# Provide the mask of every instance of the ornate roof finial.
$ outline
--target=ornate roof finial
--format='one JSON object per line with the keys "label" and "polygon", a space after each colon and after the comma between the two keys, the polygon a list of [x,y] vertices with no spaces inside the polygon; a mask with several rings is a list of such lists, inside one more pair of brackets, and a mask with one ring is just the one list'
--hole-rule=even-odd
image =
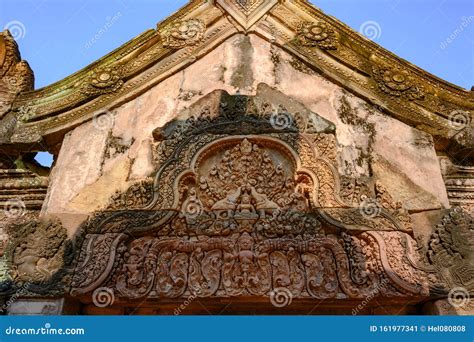
{"label": "ornate roof finial", "polygon": [[278,0],[216,0],[217,4],[221,7],[230,15],[246,30],[250,28],[272,8],[278,3]]}

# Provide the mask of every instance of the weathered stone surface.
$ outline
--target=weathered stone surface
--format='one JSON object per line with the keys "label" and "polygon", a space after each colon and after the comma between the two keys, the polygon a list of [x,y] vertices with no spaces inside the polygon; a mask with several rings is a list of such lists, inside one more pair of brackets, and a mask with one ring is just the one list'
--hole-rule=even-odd
{"label": "weathered stone surface", "polygon": [[114,163],[107,172],[102,173],[101,177],[99,178],[93,183],[84,186],[78,194],[78,195],[74,197],[68,205],[67,208],[79,213],[90,213],[106,206],[111,196],[118,191],[124,191],[129,185],[127,178],[131,166],[130,163],[130,159],[124,157]]}
{"label": "weathered stone surface", "polygon": [[56,164],[52,172],[51,179],[51,183],[43,210],[44,214],[58,214],[76,212],[78,211],[69,207],[69,202],[81,192],[83,188],[97,181],[101,173],[106,142],[109,131],[106,127],[96,127],[93,121],[78,127],[72,132],[66,136]]}
{"label": "weathered stone surface", "polygon": [[[409,176],[411,181],[429,193],[435,196],[438,201],[445,207],[450,207],[441,173],[431,137],[421,132],[402,123],[387,117],[382,117],[374,122],[376,131],[374,146],[374,153],[380,155],[401,173]],[[426,203],[426,209],[430,209],[431,204]]]}
{"label": "weathered stone surface", "polygon": [[415,212],[440,209],[444,207],[439,198],[424,189],[418,185],[407,175],[403,173],[396,167],[390,163],[381,156],[378,155],[374,157],[371,165],[374,176],[385,185],[396,201],[400,201],[405,208],[411,212]]}

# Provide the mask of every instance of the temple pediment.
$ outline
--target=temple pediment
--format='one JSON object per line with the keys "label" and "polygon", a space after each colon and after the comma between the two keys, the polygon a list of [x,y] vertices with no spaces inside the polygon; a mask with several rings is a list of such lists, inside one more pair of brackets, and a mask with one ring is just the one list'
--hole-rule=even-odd
{"label": "temple pediment", "polygon": [[[0,204],[5,208],[0,214],[0,296],[5,299],[22,290],[23,301],[64,299],[81,313],[145,314],[150,313],[181,314],[182,302],[194,297],[186,312],[275,313],[320,313],[365,314],[445,312],[441,304],[449,303],[449,313],[469,312],[474,289],[473,252],[474,174],[472,132],[473,93],[450,84],[397,57],[303,0],[195,0],[157,25],[90,66],[48,87],[32,90],[33,75],[7,31],[0,36]],[[55,161],[50,173],[33,161],[35,151],[46,149],[54,154]]]}

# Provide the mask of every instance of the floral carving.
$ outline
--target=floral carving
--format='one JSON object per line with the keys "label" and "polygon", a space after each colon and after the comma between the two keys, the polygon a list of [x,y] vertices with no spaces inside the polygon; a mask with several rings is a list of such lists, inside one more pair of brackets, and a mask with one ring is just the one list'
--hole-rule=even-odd
{"label": "floral carving", "polygon": [[413,226],[410,217],[407,210],[403,208],[401,202],[397,202],[393,200],[393,199],[381,182],[377,181],[375,185],[376,200],[377,204],[387,211],[391,216],[399,221],[402,225],[406,231],[413,231]]}
{"label": "floral carving", "polygon": [[328,24],[321,22],[302,22],[298,27],[298,34],[297,38],[299,43],[304,46],[316,46],[322,49],[331,50],[337,49],[337,43],[338,43],[336,34],[333,28],[331,28]]}
{"label": "floral carving", "polygon": [[109,66],[97,69],[92,71],[84,85],[82,87],[82,93],[88,96],[98,95],[105,94],[117,91],[124,83],[123,78],[123,67],[119,65],[115,65],[113,66]]}
{"label": "floral carving", "polygon": [[197,44],[203,39],[206,27],[205,23],[199,19],[187,19],[189,20],[178,21],[172,24],[167,28],[166,28],[162,34],[163,38],[163,46],[177,49],[182,48],[189,45],[193,45]]}
{"label": "floral carving", "polygon": [[408,71],[396,68],[377,66],[373,66],[372,70],[373,72],[373,76],[380,90],[392,96],[399,97],[404,97],[409,100],[418,100],[423,99],[425,95],[423,86],[417,83],[414,77],[410,75]]}
{"label": "floral carving", "polygon": [[[332,238],[323,236],[306,240],[288,238],[278,239],[262,239],[246,232],[228,237],[218,237],[196,240],[146,237],[120,242],[116,248],[117,252],[116,261],[110,261],[99,270],[106,271],[112,266],[118,274],[109,280],[106,285],[116,288],[120,297],[129,299],[146,298],[177,298],[193,292],[200,297],[216,296],[267,295],[275,288],[286,287],[295,298],[316,298],[323,299],[344,295],[354,298],[362,298],[378,288],[383,296],[400,296],[406,293],[419,294],[417,286],[406,285],[412,292],[403,289],[404,280],[396,277],[400,291],[385,285],[389,276],[383,276],[379,252],[369,235],[360,237],[345,236],[346,243],[338,242]],[[95,275],[96,285],[83,288],[77,288],[72,292],[79,293],[87,292],[100,285],[100,279],[105,279],[108,273]],[[73,286],[80,286],[81,282],[74,282]],[[115,242],[121,241],[118,237]]]}

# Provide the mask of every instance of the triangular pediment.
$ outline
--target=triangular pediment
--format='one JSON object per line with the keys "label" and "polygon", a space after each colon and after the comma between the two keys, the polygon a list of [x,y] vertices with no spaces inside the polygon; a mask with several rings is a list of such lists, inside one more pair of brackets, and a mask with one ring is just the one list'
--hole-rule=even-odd
{"label": "triangular pediment", "polygon": [[55,84],[42,89],[21,93],[10,110],[19,119],[14,129],[10,129],[10,142],[15,143],[33,144],[46,140],[48,145],[59,144],[65,133],[79,124],[92,119],[97,111],[108,111],[138,96],[163,80],[195,63],[237,34],[248,36],[257,36],[294,57],[300,66],[318,74],[369,102],[377,108],[412,126],[444,139],[459,136],[458,121],[472,121],[474,106],[472,93],[442,80],[399,58],[332,17],[325,14],[305,0],[220,0],[210,1],[194,0],[170,17],[158,24],[157,29],[147,31],[93,64]]}

